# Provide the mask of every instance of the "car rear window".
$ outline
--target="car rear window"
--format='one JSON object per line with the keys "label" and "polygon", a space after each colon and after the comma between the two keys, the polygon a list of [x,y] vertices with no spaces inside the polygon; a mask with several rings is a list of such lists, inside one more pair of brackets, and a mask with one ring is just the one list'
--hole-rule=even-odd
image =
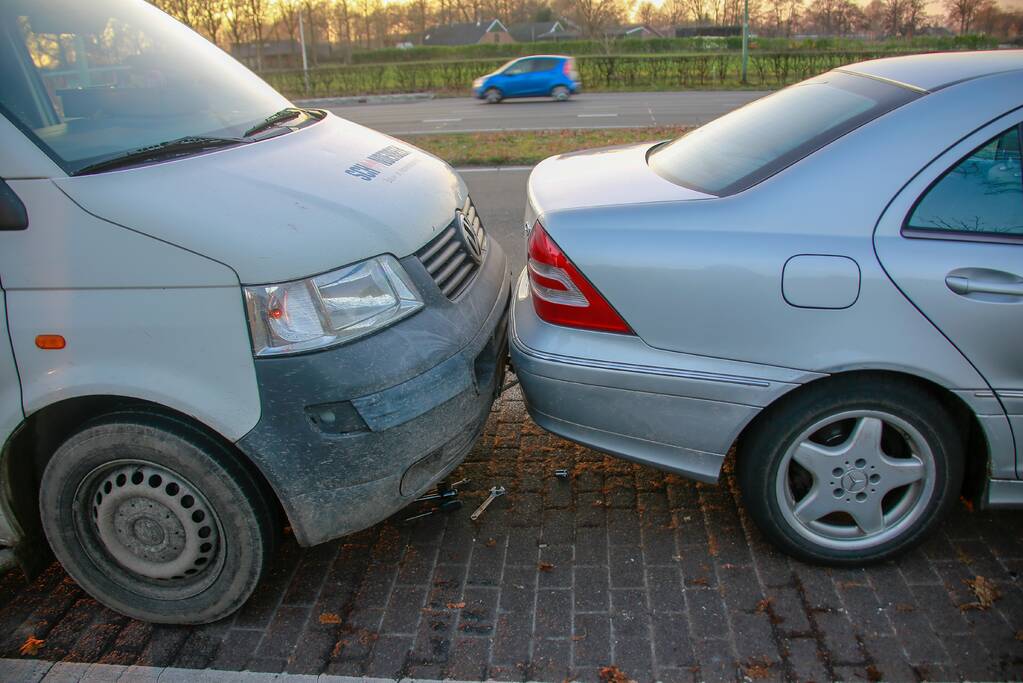
{"label": "car rear window", "polygon": [[832,72],[760,99],[692,131],[672,142],[655,149],[649,156],[650,167],[661,176],[680,185],[713,195],[723,196],[740,192],[762,181],[856,128],[920,96],[920,92],[882,81],[840,72]]}

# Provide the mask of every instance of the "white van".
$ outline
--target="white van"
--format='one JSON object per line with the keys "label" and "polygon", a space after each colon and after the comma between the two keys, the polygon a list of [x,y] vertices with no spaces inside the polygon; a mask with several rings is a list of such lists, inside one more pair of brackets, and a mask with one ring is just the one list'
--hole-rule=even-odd
{"label": "white van", "polygon": [[249,597],[285,523],[303,546],[318,543],[373,525],[404,506],[453,470],[477,439],[503,376],[509,280],[504,254],[485,234],[463,182],[445,162],[402,142],[317,110],[297,108],[220,50],[141,0],[0,0],[0,443],[0,541],[25,556],[45,538],[70,575],[99,601],[129,616],[162,623],[205,623],[229,615]]}

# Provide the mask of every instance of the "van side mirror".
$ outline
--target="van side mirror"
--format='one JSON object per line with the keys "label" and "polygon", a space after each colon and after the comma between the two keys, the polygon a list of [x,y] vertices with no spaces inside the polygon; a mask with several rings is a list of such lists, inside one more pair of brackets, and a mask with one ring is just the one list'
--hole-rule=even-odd
{"label": "van side mirror", "polygon": [[0,231],[25,230],[28,226],[28,217],[25,205],[9,186],[4,181],[0,179]]}

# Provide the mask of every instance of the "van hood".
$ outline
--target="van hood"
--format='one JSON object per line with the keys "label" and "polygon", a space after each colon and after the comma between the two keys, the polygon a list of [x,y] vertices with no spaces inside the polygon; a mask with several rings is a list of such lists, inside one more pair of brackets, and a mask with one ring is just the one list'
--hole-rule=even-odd
{"label": "van hood", "polygon": [[646,158],[654,143],[637,144],[579,151],[551,157],[540,163],[531,174],[528,187],[529,198],[533,211],[539,214],[578,208],[713,198],[711,195],[677,185],[661,177],[648,166]]}
{"label": "van hood", "polygon": [[329,114],[322,121],[281,136],[198,156],[101,174],[56,179],[56,184],[85,210],[101,218],[212,258],[234,268],[243,284],[273,283],[303,278],[386,252],[401,258],[419,249],[451,222],[467,194],[465,183],[446,163],[412,145]]}

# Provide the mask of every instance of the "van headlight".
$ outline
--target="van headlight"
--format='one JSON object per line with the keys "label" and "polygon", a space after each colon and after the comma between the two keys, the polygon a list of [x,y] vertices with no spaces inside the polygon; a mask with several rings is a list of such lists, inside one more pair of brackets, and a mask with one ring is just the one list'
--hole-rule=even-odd
{"label": "van headlight", "polygon": [[423,307],[424,303],[399,262],[393,256],[383,255],[311,278],[273,285],[248,286],[244,288],[254,353],[256,357],[280,355],[320,349],[355,339],[388,326],[410,315]]}

